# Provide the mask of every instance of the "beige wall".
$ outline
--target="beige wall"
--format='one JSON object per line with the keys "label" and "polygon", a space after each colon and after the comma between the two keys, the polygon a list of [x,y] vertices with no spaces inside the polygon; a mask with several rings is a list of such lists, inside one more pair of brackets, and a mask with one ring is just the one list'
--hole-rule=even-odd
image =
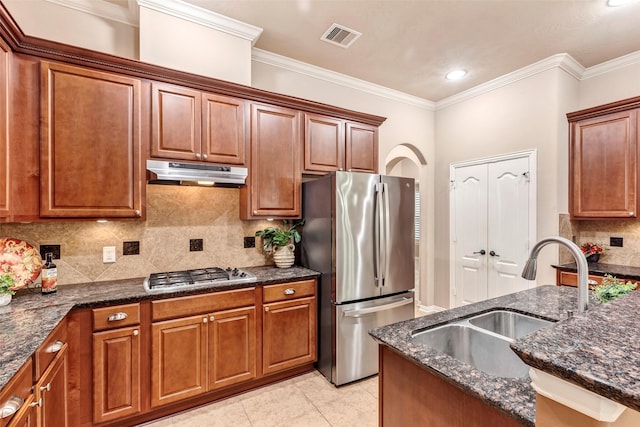
{"label": "beige wall", "polygon": [[110,20],[45,1],[3,0],[2,2],[7,8],[25,34],[72,45],[133,59],[138,59],[138,29],[126,24]]}
{"label": "beige wall", "polygon": [[588,108],[632,97],[640,96],[640,62],[628,66],[582,80],[580,84],[580,92],[578,109]]}
{"label": "beige wall", "polygon": [[[501,154],[531,149],[538,149],[537,228],[538,238],[558,234],[558,216],[560,203],[566,204],[566,196],[562,193],[567,177],[561,174],[566,169],[567,129],[565,114],[572,95],[577,95],[578,83],[559,68],[555,68],[436,111],[436,126],[435,227],[435,244],[437,248],[435,263],[435,304],[445,307],[449,307],[449,165],[454,162],[495,156]],[[551,247],[540,253],[539,266],[549,265],[557,261],[557,248]],[[537,280],[539,284],[555,283],[555,276],[551,267],[539,268]]]}
{"label": "beige wall", "polygon": [[[243,249],[244,236],[253,236],[257,230],[274,224],[266,221],[242,221],[238,220],[239,204],[239,189],[147,185],[147,221],[111,221],[103,224],[94,221],[18,224],[0,224],[0,237],[12,237],[25,240],[38,248],[42,244],[61,244],[61,259],[56,261],[59,272],[59,284],[67,284],[147,276],[151,273],[217,266],[255,266],[272,264],[272,260],[265,257],[260,248]],[[140,255],[122,256],[122,245],[126,241],[140,241]],[[102,262],[102,246],[116,246],[117,262],[106,264]],[[189,252],[189,239],[203,239],[203,252]]]}
{"label": "beige wall", "polygon": [[251,42],[201,25],[140,6],[140,60],[146,62],[196,74],[220,79],[246,85],[251,85]]}

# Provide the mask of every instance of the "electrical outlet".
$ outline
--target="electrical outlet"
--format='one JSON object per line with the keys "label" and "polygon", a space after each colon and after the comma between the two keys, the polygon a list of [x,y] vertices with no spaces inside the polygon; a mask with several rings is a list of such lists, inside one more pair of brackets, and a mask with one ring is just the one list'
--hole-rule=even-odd
{"label": "electrical outlet", "polygon": [[140,242],[138,241],[129,241],[127,242],[123,242],[123,255],[139,255],[140,253]]}
{"label": "electrical outlet", "polygon": [[60,259],[61,253],[61,246],[58,244],[53,244],[49,245],[40,245],[40,250],[41,258],[44,259],[46,258],[46,253],[52,253],[53,255],[53,259]]}
{"label": "electrical outlet", "polygon": [[190,251],[203,251],[203,239],[190,239]]}
{"label": "electrical outlet", "polygon": [[114,246],[106,246],[104,247],[103,248],[103,263],[112,263],[116,262],[116,247]]}
{"label": "electrical outlet", "polygon": [[244,248],[255,248],[255,237],[253,236],[249,236],[251,237],[244,237]]}
{"label": "electrical outlet", "polygon": [[623,247],[623,238],[621,237],[610,237],[610,246],[613,247]]}

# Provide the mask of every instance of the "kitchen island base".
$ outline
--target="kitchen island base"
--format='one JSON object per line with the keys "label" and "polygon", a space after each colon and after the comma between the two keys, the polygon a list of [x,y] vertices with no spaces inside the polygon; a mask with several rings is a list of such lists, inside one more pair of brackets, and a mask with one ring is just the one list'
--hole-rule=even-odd
{"label": "kitchen island base", "polygon": [[484,427],[497,426],[508,427],[522,426],[523,424],[461,390],[416,364],[384,345],[379,345],[379,361],[380,365],[379,382],[379,426],[422,425],[433,427]]}
{"label": "kitchen island base", "polygon": [[536,399],[536,427],[572,427],[576,426],[587,427],[636,427],[640,425],[640,413],[631,409],[627,409],[613,422],[600,421],[595,419],[544,396],[537,394]]}

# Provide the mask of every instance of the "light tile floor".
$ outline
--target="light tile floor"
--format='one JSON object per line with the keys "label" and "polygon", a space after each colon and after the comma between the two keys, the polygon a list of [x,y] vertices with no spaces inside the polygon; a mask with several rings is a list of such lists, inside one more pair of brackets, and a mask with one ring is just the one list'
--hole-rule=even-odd
{"label": "light tile floor", "polygon": [[376,427],[378,420],[378,376],[336,388],[317,371],[310,373],[202,407],[178,414],[172,417],[145,424],[145,427],[263,427],[352,427]]}

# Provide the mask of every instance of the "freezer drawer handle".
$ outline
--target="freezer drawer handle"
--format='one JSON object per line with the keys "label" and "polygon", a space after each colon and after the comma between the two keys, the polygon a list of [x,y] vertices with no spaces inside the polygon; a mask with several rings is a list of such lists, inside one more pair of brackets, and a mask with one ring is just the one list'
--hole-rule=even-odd
{"label": "freezer drawer handle", "polygon": [[291,288],[288,288],[284,290],[284,295],[294,295],[295,293],[295,289]]}
{"label": "freezer drawer handle", "polygon": [[381,306],[361,309],[355,310],[348,310],[343,312],[343,317],[360,317],[364,315],[375,313],[403,306],[409,304],[413,304],[413,297],[409,298],[403,298],[402,300],[391,303]]}

